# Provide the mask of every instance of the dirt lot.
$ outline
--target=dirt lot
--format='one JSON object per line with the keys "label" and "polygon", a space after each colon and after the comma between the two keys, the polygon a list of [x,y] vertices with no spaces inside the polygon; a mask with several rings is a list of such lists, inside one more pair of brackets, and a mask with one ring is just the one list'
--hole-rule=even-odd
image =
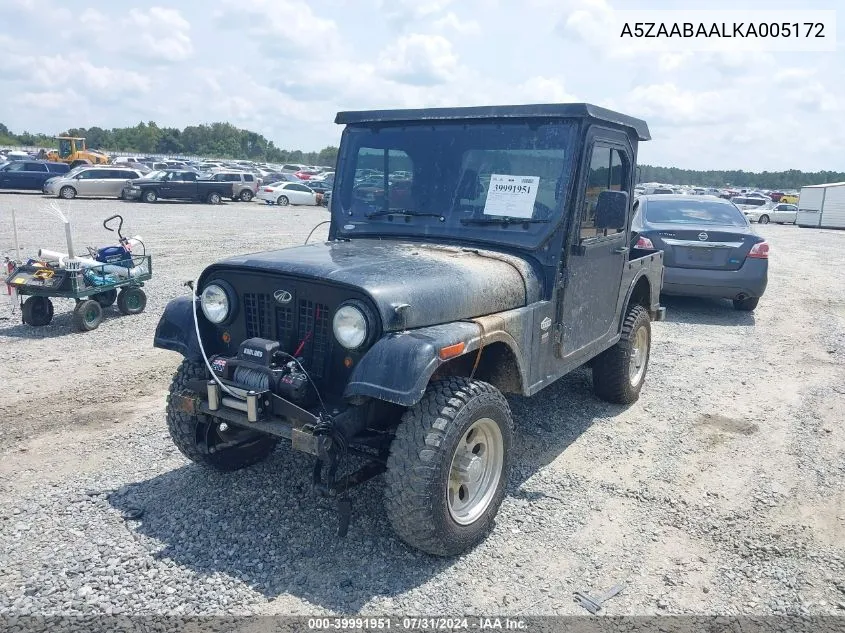
{"label": "dirt lot", "polygon": [[[718,614],[845,613],[845,273],[845,233],[771,225],[758,228],[772,243],[769,290],[755,313],[737,313],[725,302],[667,299],[668,322],[656,324],[648,378],[640,402],[627,408],[604,404],[591,396],[589,372],[578,371],[531,399],[511,398],[518,432],[509,489],[494,532],[480,547],[456,560],[436,560],[408,549],[393,536],[383,515],[379,478],[355,492],[353,528],[344,540],[334,538],[334,515],[309,495],[309,460],[282,448],[263,465],[230,475],[211,474],[187,462],[171,444],[164,424],[164,396],[179,356],[151,348],[154,327],[167,300],[187,290],[180,285],[219,257],[300,243],[315,223],[328,218],[324,210],[229,203],[221,206],[163,203],[154,205],[76,200],[62,203],[72,219],[77,245],[111,243],[99,222],[117,210],[125,215],[129,235],[141,233],[155,260],[146,313],[122,318],[115,309],[97,331],[81,335],[71,330],[69,302],[58,302],[52,326],[30,329],[1,300],[0,359],[0,614],[51,613],[411,613],[586,614],[572,600],[573,590],[598,593],[621,581],[626,590],[605,605],[607,615],[673,613]],[[62,226],[42,210],[47,202],[40,195],[0,194],[0,254],[12,254],[10,208],[15,207],[24,254],[45,247],[64,251]],[[143,510],[139,519],[123,520],[123,511]]]}

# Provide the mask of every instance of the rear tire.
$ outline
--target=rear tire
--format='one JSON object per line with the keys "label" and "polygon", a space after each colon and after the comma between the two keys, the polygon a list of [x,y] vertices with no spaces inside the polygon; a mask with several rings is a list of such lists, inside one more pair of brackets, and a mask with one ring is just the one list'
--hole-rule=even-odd
{"label": "rear tire", "polygon": [[54,308],[52,303],[48,297],[30,296],[24,302],[22,308],[22,319],[25,324],[36,327],[40,327],[48,325],[52,320],[54,313]]}
{"label": "rear tire", "polygon": [[76,190],[70,186],[66,186],[61,188],[59,195],[62,198],[68,200],[75,198],[77,194]]}
{"label": "rear tire", "polygon": [[648,312],[639,304],[630,307],[623,323],[621,339],[612,347],[593,359],[592,370],[594,392],[600,399],[617,404],[630,404],[637,401],[646,376],[650,353],[651,337],[650,320]]}
{"label": "rear tire", "polygon": [[212,192],[207,195],[206,202],[213,205],[220,204],[222,200],[222,198],[220,194],[216,192]]}
{"label": "rear tire", "polygon": [[510,407],[501,392],[490,384],[460,377],[431,382],[421,401],[403,415],[390,449],[385,477],[385,506],[389,520],[398,536],[410,546],[437,556],[456,556],[481,542],[492,527],[506,489],[513,428]]}
{"label": "rear tire", "polygon": [[146,203],[153,203],[157,201],[158,197],[156,190],[146,190],[141,194],[141,199]]}
{"label": "rear tire", "polygon": [[95,300],[91,299],[87,299],[79,302],[76,306],[73,313],[73,322],[76,329],[81,332],[91,331],[97,328],[101,323],[103,319],[103,314],[101,305]]}
{"label": "rear tire", "polygon": [[[230,426],[226,433],[219,431],[219,425],[210,418],[185,412],[177,408],[172,400],[174,395],[178,395],[187,389],[188,382],[194,380],[204,380],[208,378],[207,370],[204,364],[183,360],[173,378],[168,396],[166,413],[168,429],[174,444],[185,457],[198,464],[222,472],[231,472],[250,466],[266,459],[274,450],[278,442],[275,438]],[[223,444],[235,440],[239,445],[226,448],[220,448]]]}
{"label": "rear tire", "polygon": [[113,305],[117,298],[117,290],[113,289],[92,295],[90,298],[98,302],[102,308],[107,308]]}
{"label": "rear tire", "polygon": [[760,224],[767,224],[771,221],[770,220],[769,216],[764,214],[759,217],[758,222]]}
{"label": "rear tire", "polygon": [[750,297],[743,299],[733,299],[733,305],[734,309],[740,311],[753,311],[758,305],[759,301],[759,297]]}
{"label": "rear tire", "polygon": [[249,202],[253,199],[254,193],[250,190],[245,190],[241,192],[240,196],[240,200],[244,202]]}
{"label": "rear tire", "polygon": [[277,199],[277,205],[280,206],[288,206],[290,203],[289,198],[283,195]]}
{"label": "rear tire", "polygon": [[139,288],[123,288],[117,296],[117,303],[119,311],[124,315],[131,315],[138,314],[144,311],[147,301],[146,293]]}

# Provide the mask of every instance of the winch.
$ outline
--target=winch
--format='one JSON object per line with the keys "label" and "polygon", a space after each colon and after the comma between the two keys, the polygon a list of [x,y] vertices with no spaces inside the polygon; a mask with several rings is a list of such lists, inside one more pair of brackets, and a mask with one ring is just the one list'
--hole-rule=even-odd
{"label": "winch", "polygon": [[220,379],[228,381],[242,388],[259,392],[270,391],[281,397],[302,407],[307,407],[314,403],[316,395],[311,382],[301,366],[301,361],[281,350],[279,342],[260,338],[251,338],[242,342],[236,357],[213,356],[209,359],[212,370]]}

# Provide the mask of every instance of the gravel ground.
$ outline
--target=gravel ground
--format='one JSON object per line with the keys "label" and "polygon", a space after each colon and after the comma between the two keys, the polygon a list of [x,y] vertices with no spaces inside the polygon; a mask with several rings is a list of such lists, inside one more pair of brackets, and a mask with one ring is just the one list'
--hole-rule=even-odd
{"label": "gravel ground", "polygon": [[[126,219],[128,234],[141,233],[155,259],[147,312],[130,318],[113,311],[97,331],[81,334],[71,331],[70,302],[57,302],[54,324],[38,330],[23,325],[0,300],[0,399],[0,614],[230,614],[411,613],[586,614],[571,598],[575,590],[596,594],[621,581],[627,588],[604,606],[608,615],[687,614],[845,614],[845,334],[845,278],[841,270],[845,233],[768,225],[758,229],[772,244],[769,290],[754,314],[734,312],[727,302],[667,298],[668,321],[656,324],[649,375],[640,401],[628,408],[604,404],[591,396],[589,372],[577,371],[531,399],[510,398],[518,429],[509,490],[492,535],[475,550],[455,560],[437,560],[409,549],[393,536],[383,515],[380,478],[355,491],[353,525],[346,539],[334,538],[335,514],[310,496],[310,460],[283,447],[262,465],[230,475],[212,474],[188,463],[174,448],[164,427],[164,396],[179,356],[150,347],[154,328],[166,301],[186,291],[180,284],[222,256],[296,244],[327,214],[322,209],[267,207],[257,203],[143,205],[101,200],[65,201],[78,245],[111,243],[99,222],[118,210]],[[26,254],[42,247],[64,250],[62,226],[42,210],[48,202],[39,195],[0,194],[0,254],[12,254],[10,208],[17,209],[20,242]]]}

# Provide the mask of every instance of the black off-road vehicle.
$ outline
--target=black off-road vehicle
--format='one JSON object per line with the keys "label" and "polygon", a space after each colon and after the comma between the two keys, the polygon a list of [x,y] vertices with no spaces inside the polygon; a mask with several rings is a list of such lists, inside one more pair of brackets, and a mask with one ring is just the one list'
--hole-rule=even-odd
{"label": "black off-road vehicle", "polygon": [[[347,488],[385,472],[385,508],[395,531],[410,545],[437,555],[456,555],[480,541],[491,527],[506,489],[513,429],[506,393],[533,396],[568,372],[590,362],[596,396],[613,403],[635,402],[647,375],[652,321],[664,318],[658,299],[662,280],[662,251],[640,249],[630,227],[637,143],[650,138],[646,122],[584,103],[339,113],[335,122],[345,124],[332,196],[329,241],[231,258],[205,268],[191,297],[174,299],[167,307],[155,335],[155,346],[180,352],[185,358],[174,378],[167,406],[168,427],[177,446],[191,460],[225,472],[246,467],[270,455],[280,438],[315,457],[314,485],[322,494],[338,496],[342,516],[348,518]],[[352,457],[364,460],[362,467],[350,473]]]}

